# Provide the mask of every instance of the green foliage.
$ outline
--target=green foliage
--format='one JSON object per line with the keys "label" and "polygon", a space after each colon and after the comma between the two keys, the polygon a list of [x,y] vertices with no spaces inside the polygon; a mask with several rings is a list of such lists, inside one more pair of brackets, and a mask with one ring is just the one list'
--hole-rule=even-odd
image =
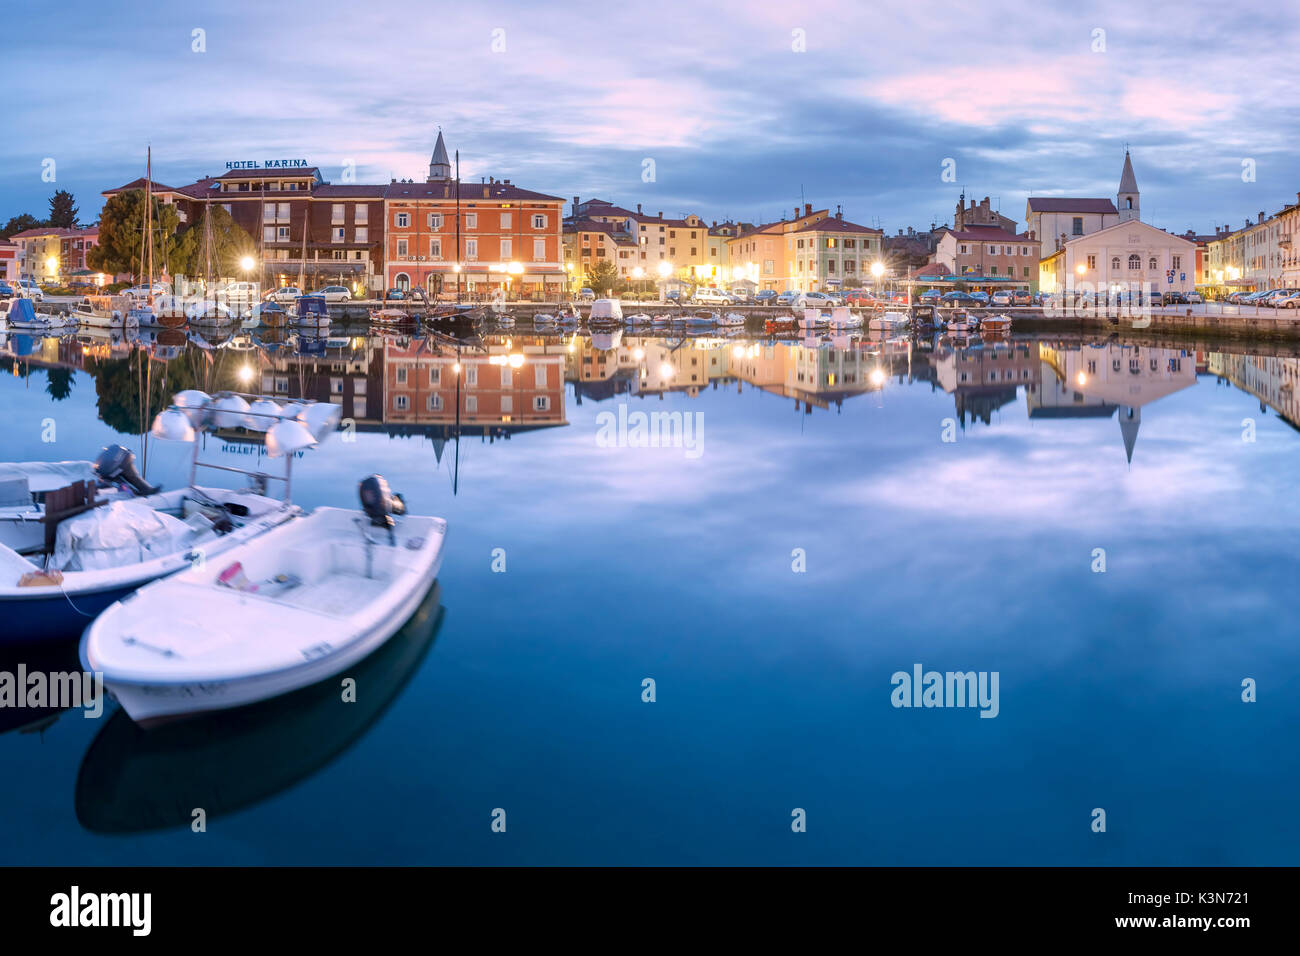
{"label": "green foliage", "polygon": [[597,297],[607,296],[619,279],[617,267],[610,260],[599,260],[586,269],[585,285],[593,290]]}
{"label": "green foliage", "polygon": [[[145,194],[141,189],[110,196],[101,213],[98,244],[89,251],[87,261],[89,268],[106,273],[129,273],[139,281],[143,279],[140,262],[145,205]],[[165,270],[172,275],[181,270],[180,252],[175,234],[180,221],[175,208],[154,198],[152,238],[155,275]]]}
{"label": "green foliage", "polygon": [[52,227],[65,228],[76,228],[78,224],[77,216],[78,210],[72,194],[65,190],[57,190],[49,200],[50,213],[46,224]]}
{"label": "green foliage", "polygon": [[29,214],[25,213],[11,218],[0,232],[0,239],[8,240],[14,234],[43,225],[41,221]]}
{"label": "green foliage", "polygon": [[71,369],[64,367],[54,367],[46,370],[47,380],[46,391],[54,401],[62,401],[70,396],[74,381],[74,374]]}
{"label": "green foliage", "polygon": [[[235,277],[240,275],[239,260],[244,256],[256,256],[256,244],[252,237],[238,225],[223,206],[212,206],[177,238],[177,255],[180,271],[192,276],[205,276],[210,261],[212,277]],[[211,216],[209,249],[205,254],[205,218]]]}

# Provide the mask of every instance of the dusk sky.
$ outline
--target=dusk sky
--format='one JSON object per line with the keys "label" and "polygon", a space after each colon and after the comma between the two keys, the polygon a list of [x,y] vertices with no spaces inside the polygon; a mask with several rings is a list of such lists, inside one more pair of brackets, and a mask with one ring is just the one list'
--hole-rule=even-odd
{"label": "dusk sky", "polygon": [[[339,183],[347,160],[355,161],[357,183],[424,177],[438,127],[460,155],[463,179],[494,175],[552,195],[601,198],[667,215],[770,222],[803,200],[886,230],[950,221],[957,196],[989,197],[1023,227],[1027,195],[1115,196],[1126,142],[1132,149],[1144,220],[1174,231],[1210,232],[1296,200],[1300,163],[1293,146],[1296,106],[1288,63],[1297,41],[1296,17],[1286,4],[1074,3],[1068,11],[996,0],[968,9],[948,3],[867,4],[818,2],[765,7],[748,3],[483,3],[471,7],[417,3],[255,2],[118,4],[72,0],[26,7],[20,36],[23,63],[45,65],[23,78],[12,51],[0,191],[0,222],[23,211],[44,218],[54,188],[75,192],[83,221],[93,221],[102,202],[99,192],[143,175],[146,145],[153,145],[156,180],[174,186],[223,172],[227,160],[303,158]],[[956,182],[941,181],[944,159],[955,160]],[[56,183],[41,181],[46,158],[55,160]],[[192,52],[194,29],[204,29],[206,52]],[[1242,182],[1243,160],[1254,160],[1255,182]],[[646,159],[654,160],[655,182],[641,181]]]}

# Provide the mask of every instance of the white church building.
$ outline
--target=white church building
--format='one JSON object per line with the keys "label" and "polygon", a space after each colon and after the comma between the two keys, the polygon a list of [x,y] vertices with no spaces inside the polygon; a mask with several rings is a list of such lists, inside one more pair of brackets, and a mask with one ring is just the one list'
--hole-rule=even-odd
{"label": "white church building", "polygon": [[1118,221],[1088,234],[1066,239],[1056,251],[1044,256],[1039,263],[1039,289],[1045,292],[1058,292],[1071,287],[1104,294],[1108,291],[1131,288],[1138,283],[1146,290],[1191,292],[1195,284],[1196,243],[1140,221],[1140,196],[1130,157],[1126,152],[1117,200]]}

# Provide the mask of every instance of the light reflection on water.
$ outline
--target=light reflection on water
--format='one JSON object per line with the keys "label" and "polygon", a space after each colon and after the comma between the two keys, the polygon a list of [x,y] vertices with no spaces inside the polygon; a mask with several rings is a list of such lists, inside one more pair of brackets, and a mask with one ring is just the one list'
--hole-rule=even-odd
{"label": "light reflection on water", "polygon": [[[165,396],[186,387],[251,389],[341,403],[346,429],[295,465],[295,501],[351,506],[359,477],[380,471],[416,512],[444,515],[451,525],[441,582],[445,621],[403,688],[352,744],[305,777],[240,768],[257,800],[234,807],[198,836],[182,824],[122,840],[87,822],[121,808],[121,725],[66,714],[37,732],[0,735],[11,784],[0,798],[7,834],[0,862],[117,863],[545,862],[690,863],[1292,863],[1300,843],[1289,807],[1296,783],[1296,629],[1289,611],[1295,535],[1296,359],[1107,341],[758,341],[748,338],[510,336],[459,344],[439,338],[340,336],[328,341],[120,342],[105,333],[42,342],[10,335],[0,356],[1,460],[89,457],[113,440],[147,454],[148,478],[171,486],[187,478],[188,450],[137,437]],[[1001,714],[985,721],[969,710],[894,710],[889,676],[918,662],[932,669],[1000,672]],[[598,439],[622,404],[626,412],[701,413],[701,453]],[[128,753],[164,794],[199,789],[192,766],[158,746]],[[208,440],[215,460],[260,461],[262,447],[239,432]],[[240,731],[287,752],[293,733],[251,722]],[[490,833],[493,808],[508,810],[508,836]],[[792,808],[808,810],[808,833],[789,832]],[[1259,682],[1260,703],[1239,701],[1244,677]],[[1089,831],[1093,807],[1107,809],[1108,833]],[[643,678],[656,680],[656,703],[641,702]],[[1095,549],[1105,549],[1106,573],[1092,573]],[[505,573],[492,571],[494,549],[504,550]]]}

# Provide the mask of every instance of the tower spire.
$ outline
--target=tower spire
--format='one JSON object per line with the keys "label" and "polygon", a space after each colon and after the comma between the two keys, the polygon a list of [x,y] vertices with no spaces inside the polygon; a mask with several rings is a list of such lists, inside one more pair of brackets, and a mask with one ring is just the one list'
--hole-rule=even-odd
{"label": "tower spire", "polygon": [[1140,220],[1140,196],[1129,152],[1126,147],[1125,157],[1117,197],[1117,207],[1119,211],[1119,222]]}
{"label": "tower spire", "polygon": [[428,182],[445,182],[451,179],[451,166],[441,129],[439,129],[434,150],[430,161]]}

